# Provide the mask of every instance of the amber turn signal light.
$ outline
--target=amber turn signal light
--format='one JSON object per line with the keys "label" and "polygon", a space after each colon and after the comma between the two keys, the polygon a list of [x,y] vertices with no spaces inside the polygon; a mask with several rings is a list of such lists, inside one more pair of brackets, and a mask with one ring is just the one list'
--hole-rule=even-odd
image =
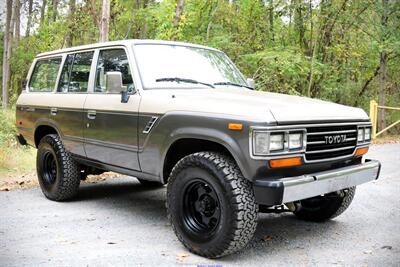
{"label": "amber turn signal light", "polygon": [[275,159],[269,161],[269,164],[271,168],[275,168],[290,167],[302,165],[302,158],[300,157],[293,157],[293,158]]}
{"label": "amber turn signal light", "polygon": [[243,125],[242,124],[234,123],[229,123],[228,126],[229,129],[232,130],[239,131],[243,129]]}
{"label": "amber turn signal light", "polygon": [[367,153],[369,149],[369,147],[365,147],[361,148],[358,148],[355,153],[355,156],[361,156]]}

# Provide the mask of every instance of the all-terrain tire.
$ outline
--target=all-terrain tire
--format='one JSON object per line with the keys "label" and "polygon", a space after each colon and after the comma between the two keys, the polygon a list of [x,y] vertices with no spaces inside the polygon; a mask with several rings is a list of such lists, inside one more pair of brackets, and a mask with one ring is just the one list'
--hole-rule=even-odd
{"label": "all-terrain tire", "polygon": [[72,198],[77,194],[81,178],[80,175],[80,171],[78,163],[72,158],[69,152],[65,149],[59,135],[51,134],[43,137],[39,144],[37,152],[37,173],[40,186],[43,193],[48,199],[56,201],[64,201]]}
{"label": "all-terrain tire", "polygon": [[161,182],[145,180],[143,179],[137,178],[141,185],[145,186],[143,187],[154,188],[160,188],[164,186],[165,185],[161,183]]}
{"label": "all-terrain tire", "polygon": [[354,197],[356,187],[351,187],[340,191],[328,194],[323,196],[319,196],[304,200],[300,200],[300,207],[294,211],[294,214],[300,219],[308,221],[320,222],[335,218],[344,212],[350,205]]}
{"label": "all-terrain tire", "polygon": [[[248,180],[244,178],[240,170],[234,161],[228,156],[214,152],[200,152],[186,156],[177,163],[173,169],[170,176],[167,188],[167,204],[168,216],[177,237],[187,249],[193,253],[209,258],[216,258],[231,254],[245,247],[252,238],[256,229],[258,213],[258,206],[255,201],[253,189],[251,184]],[[185,199],[189,198],[193,198],[193,194],[184,193],[196,183],[206,187],[209,194],[213,194],[215,199],[214,212],[218,212],[219,216],[218,222],[213,226],[214,230],[207,232],[196,232],[196,228],[191,226],[192,223],[188,214],[192,213],[194,208],[186,205]],[[201,199],[205,195],[200,196],[198,192],[196,198]]]}

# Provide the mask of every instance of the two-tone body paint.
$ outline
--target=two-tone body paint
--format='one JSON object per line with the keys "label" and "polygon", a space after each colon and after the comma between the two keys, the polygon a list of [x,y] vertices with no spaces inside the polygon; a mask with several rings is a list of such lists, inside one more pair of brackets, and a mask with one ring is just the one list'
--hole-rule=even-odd
{"label": "two-tone body paint", "polygon": [[[282,177],[288,173],[310,172],[316,169],[327,169],[339,163],[311,164],[297,168],[283,171],[270,171],[266,160],[252,158],[249,150],[250,127],[269,127],[294,121],[302,121],[307,116],[309,124],[317,120],[364,120],[369,119],[363,111],[321,101],[291,96],[259,92],[238,88],[221,88],[213,89],[201,87],[195,89],[191,87],[178,89],[145,90],[142,86],[139,69],[135,60],[134,49],[135,43],[151,43],[155,41],[122,41],[71,48],[42,54],[37,57],[42,58],[62,56],[64,61],[67,54],[94,50],[94,58],[89,79],[88,92],[79,94],[57,93],[55,85],[54,92],[44,93],[29,92],[28,86],[17,101],[17,124],[19,132],[32,144],[35,130],[42,125],[48,125],[56,129],[68,149],[80,161],[95,166],[153,180],[164,181],[163,172],[164,163],[168,150],[174,142],[183,138],[189,138],[212,141],[224,146],[235,159],[245,177],[252,180],[268,175]],[[100,49],[123,48],[127,54],[136,90],[130,97],[128,103],[121,103],[121,94],[96,93],[93,91],[97,59]],[[240,123],[244,126],[241,131],[228,130],[228,123]],[[143,131],[154,117],[158,118],[149,132]],[[158,42],[162,43],[202,47],[193,45],[171,42]],[[51,114],[53,108],[57,108],[57,115]],[[96,114],[95,119],[89,117],[94,110]]]}

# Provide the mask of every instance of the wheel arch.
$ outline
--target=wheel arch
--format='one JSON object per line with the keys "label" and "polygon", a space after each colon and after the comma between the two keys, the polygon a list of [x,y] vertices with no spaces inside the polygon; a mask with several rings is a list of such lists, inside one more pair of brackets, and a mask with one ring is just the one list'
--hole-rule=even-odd
{"label": "wheel arch", "polygon": [[36,148],[37,148],[39,144],[41,139],[45,136],[49,134],[55,134],[59,135],[59,132],[57,128],[53,125],[46,123],[41,123],[43,124],[39,124],[35,127],[34,138],[34,143]]}
{"label": "wheel arch", "polygon": [[167,183],[171,170],[180,159],[190,154],[203,151],[210,151],[219,152],[227,155],[233,159],[238,166],[245,178],[247,174],[243,166],[243,162],[240,157],[241,151],[239,146],[232,138],[225,134],[217,131],[207,135],[203,134],[201,129],[196,129],[196,134],[192,133],[180,134],[171,141],[166,148],[162,158],[162,167],[161,178],[163,183]]}

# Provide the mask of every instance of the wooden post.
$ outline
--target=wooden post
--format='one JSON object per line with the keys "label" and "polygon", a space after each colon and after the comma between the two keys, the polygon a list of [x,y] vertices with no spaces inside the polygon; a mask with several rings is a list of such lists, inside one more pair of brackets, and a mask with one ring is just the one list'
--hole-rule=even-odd
{"label": "wooden post", "polygon": [[378,105],[376,101],[375,100],[371,100],[370,103],[370,118],[372,125],[372,139],[374,140],[376,139],[377,125],[377,111]]}

